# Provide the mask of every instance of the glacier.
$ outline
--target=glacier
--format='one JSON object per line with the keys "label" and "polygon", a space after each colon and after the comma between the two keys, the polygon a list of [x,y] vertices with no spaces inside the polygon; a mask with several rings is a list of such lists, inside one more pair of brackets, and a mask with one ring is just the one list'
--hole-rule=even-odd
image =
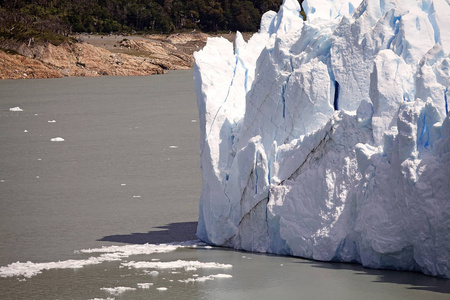
{"label": "glacier", "polygon": [[270,11],[263,15],[259,31],[246,42],[238,31],[234,43],[219,37],[208,39],[206,47],[195,53],[194,79],[196,90],[201,132],[200,150],[202,175],[202,187],[197,234],[201,240],[211,244],[250,251],[291,255],[323,261],[359,263],[366,267],[416,271],[435,276],[450,278],[450,119],[449,115],[450,83],[450,0],[305,0],[302,5],[307,17],[304,22],[300,14],[301,8],[297,0],[284,0],[278,13]]}

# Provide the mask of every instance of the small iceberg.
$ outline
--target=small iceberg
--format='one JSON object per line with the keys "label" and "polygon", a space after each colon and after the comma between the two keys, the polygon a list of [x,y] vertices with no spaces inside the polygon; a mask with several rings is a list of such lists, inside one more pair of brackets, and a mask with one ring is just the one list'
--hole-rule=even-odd
{"label": "small iceberg", "polygon": [[51,138],[51,140],[49,141],[56,142],[61,142],[66,141],[61,137],[54,137],[56,138]]}
{"label": "small iceberg", "polygon": [[24,110],[19,107],[12,107],[14,108],[10,108],[9,110],[15,112],[20,112]]}

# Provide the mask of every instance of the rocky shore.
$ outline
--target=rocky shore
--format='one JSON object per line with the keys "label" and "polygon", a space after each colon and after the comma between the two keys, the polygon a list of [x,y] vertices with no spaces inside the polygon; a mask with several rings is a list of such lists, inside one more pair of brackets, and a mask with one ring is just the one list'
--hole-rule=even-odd
{"label": "rocky shore", "polygon": [[169,35],[129,36],[112,35],[108,36],[89,35],[85,34],[74,36],[72,41],[68,41],[56,46],[49,43],[43,43],[39,44],[32,41],[21,43],[10,40],[0,41],[0,79],[47,78],[54,78],[74,76],[100,76],[104,75],[117,76],[142,76],[156,74],[163,74],[169,70],[190,69],[193,65],[193,52],[199,50],[205,45],[208,34],[195,33],[182,33]]}

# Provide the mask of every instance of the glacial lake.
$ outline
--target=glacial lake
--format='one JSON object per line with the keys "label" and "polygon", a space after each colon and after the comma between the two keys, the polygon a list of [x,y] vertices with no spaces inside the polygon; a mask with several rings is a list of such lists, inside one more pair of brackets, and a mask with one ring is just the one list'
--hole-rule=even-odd
{"label": "glacial lake", "polygon": [[[199,127],[192,71],[172,71],[164,76],[130,77],[71,78],[39,80],[0,80],[0,270],[0,285],[0,299],[305,299],[450,299],[450,281],[414,273],[365,269],[358,265],[317,262],[299,258],[249,253],[214,247],[191,241],[196,239],[195,234],[201,185],[199,150]],[[147,244],[176,243],[171,246],[143,245]],[[23,111],[10,111],[18,106]]]}

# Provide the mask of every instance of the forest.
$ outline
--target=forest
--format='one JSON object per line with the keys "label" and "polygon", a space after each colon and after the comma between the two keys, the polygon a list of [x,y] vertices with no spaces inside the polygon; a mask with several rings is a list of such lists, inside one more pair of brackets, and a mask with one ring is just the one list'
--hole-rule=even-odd
{"label": "forest", "polygon": [[0,0],[0,37],[6,38],[25,39],[33,37],[50,37],[56,35],[67,36],[71,34],[83,32],[104,34],[117,33],[167,33],[197,30],[205,32],[214,32],[229,31],[254,32],[258,30],[261,15],[268,10],[278,11],[283,0],[140,0]]}

